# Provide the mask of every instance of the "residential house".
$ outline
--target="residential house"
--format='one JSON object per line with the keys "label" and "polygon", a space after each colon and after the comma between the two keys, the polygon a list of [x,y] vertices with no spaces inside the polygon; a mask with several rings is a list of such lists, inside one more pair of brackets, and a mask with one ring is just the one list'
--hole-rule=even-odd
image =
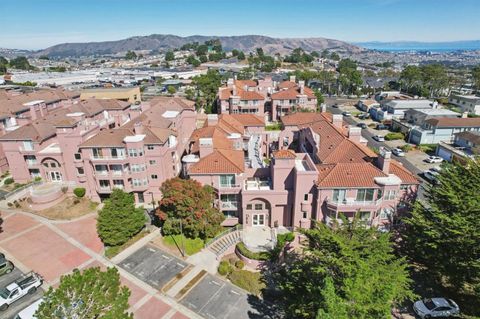
{"label": "residential house", "polygon": [[425,121],[420,127],[416,127],[412,129],[409,135],[408,142],[415,144],[436,144],[440,142],[447,142],[449,143],[453,141],[455,133],[459,133],[465,131],[480,131],[480,118],[459,118],[439,117],[437,118],[432,118]]}
{"label": "residential house", "polygon": [[464,131],[454,134],[454,139],[452,143],[444,142],[440,142],[437,146],[436,151],[436,155],[441,157],[445,160],[450,162],[455,161],[464,162],[465,159],[471,159],[480,156],[480,131]]}
{"label": "residential house", "polygon": [[390,100],[381,103],[381,107],[377,108],[371,108],[370,112],[372,119],[379,121],[397,119],[404,118],[405,111],[412,109],[432,109],[437,107],[437,103],[433,101],[428,100],[416,99],[405,99],[403,100]]}
{"label": "residential house", "polygon": [[467,95],[451,94],[449,97],[449,103],[450,103],[459,107],[461,107],[460,108],[462,112],[466,112],[477,115],[480,115],[480,96],[472,95]]}

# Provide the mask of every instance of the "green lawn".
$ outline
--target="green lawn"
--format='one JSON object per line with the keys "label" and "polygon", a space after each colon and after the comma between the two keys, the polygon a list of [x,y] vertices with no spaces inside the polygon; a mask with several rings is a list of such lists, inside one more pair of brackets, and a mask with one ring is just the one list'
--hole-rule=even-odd
{"label": "green lawn", "polygon": [[[171,246],[180,250],[183,246],[181,246],[184,245],[185,249],[185,253],[188,255],[192,255],[200,251],[204,246],[204,242],[202,239],[198,238],[193,239],[187,238],[181,235],[169,235],[163,237],[163,241],[165,245]],[[182,243],[182,238],[183,240],[183,244]]]}
{"label": "green lawn", "polygon": [[262,282],[262,277],[260,272],[253,272],[245,270],[234,270],[228,275],[228,279],[234,284],[244,289],[257,296],[261,295],[262,289],[266,288],[263,280]]}

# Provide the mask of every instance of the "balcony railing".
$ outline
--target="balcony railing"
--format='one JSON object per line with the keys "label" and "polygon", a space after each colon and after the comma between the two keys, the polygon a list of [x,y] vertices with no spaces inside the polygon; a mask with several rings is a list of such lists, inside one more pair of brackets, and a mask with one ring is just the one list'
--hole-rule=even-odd
{"label": "balcony railing", "polygon": [[236,201],[221,201],[220,204],[220,208],[223,209],[234,209],[234,210],[238,209],[238,202]]}
{"label": "balcony railing", "polygon": [[330,199],[327,199],[327,205],[335,206],[339,207],[362,206],[374,206],[378,205],[382,203],[382,199],[380,199],[369,201],[359,201],[352,199],[346,199],[339,201],[334,201]]}
{"label": "balcony railing", "polygon": [[126,158],[126,156],[91,156],[90,159],[93,160],[125,160]]}
{"label": "balcony railing", "polygon": [[38,165],[38,162],[37,161],[28,160],[26,161],[27,165],[28,166],[30,167]]}
{"label": "balcony railing", "polygon": [[238,188],[241,186],[238,184],[230,183],[232,184],[220,184],[219,187],[222,188]]}
{"label": "balcony railing", "polygon": [[245,189],[248,190],[269,190],[271,189],[271,185],[270,180],[252,179],[250,179],[245,181]]}
{"label": "balcony railing", "polygon": [[95,174],[100,176],[104,176],[108,175],[108,171],[106,170],[98,171],[100,170],[96,171],[95,170]]}

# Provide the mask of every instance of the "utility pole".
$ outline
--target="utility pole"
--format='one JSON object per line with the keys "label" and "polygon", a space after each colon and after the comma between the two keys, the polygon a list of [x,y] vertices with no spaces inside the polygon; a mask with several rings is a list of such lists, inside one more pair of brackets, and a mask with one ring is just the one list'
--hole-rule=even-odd
{"label": "utility pole", "polygon": [[184,242],[183,227],[183,223],[181,217],[180,220],[180,225],[181,239],[182,243],[181,244],[181,249],[182,257],[185,257],[185,249]]}

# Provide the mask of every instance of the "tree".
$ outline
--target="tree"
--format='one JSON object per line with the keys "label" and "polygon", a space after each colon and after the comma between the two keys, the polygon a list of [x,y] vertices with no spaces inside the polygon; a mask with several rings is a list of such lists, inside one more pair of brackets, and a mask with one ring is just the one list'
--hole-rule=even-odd
{"label": "tree", "polygon": [[237,56],[238,60],[241,61],[245,60],[246,58],[246,57],[243,51],[240,51]]}
{"label": "tree", "polygon": [[192,79],[194,84],[197,88],[199,94],[198,94],[196,103],[198,107],[204,107],[207,113],[214,113],[214,105],[218,88],[221,83],[221,77],[218,71],[213,69],[211,69],[206,72],[208,73],[196,76]]}
{"label": "tree", "polygon": [[195,91],[194,89],[189,87],[185,91],[185,95],[188,100],[194,101],[195,99]]}
{"label": "tree", "polygon": [[43,300],[35,314],[35,318],[42,319],[60,318],[73,319],[86,319],[90,318],[105,319],[128,319],[133,318],[133,315],[127,312],[129,307],[128,300],[130,293],[129,289],[124,286],[120,286],[120,277],[117,269],[113,267],[102,272],[99,267],[85,269],[83,272],[76,270],[71,274],[62,276],[58,288],[50,287],[44,296]]}
{"label": "tree", "polygon": [[451,287],[452,291],[462,291],[467,287],[471,287],[480,291],[480,221],[478,217],[480,213],[480,193],[478,187],[480,183],[480,162],[471,160],[463,164],[444,164],[437,178],[437,185],[426,188],[426,203],[420,202],[416,203],[410,216],[404,220],[407,227],[402,236],[405,243],[404,250],[411,260],[426,267],[427,273],[440,282],[446,282]]}
{"label": "tree", "polygon": [[170,85],[168,87],[167,85],[167,90],[168,94],[172,95],[176,93],[176,88],[174,86]]}
{"label": "tree", "polygon": [[474,85],[477,91],[480,91],[480,65],[476,65],[478,66],[473,67],[471,74],[474,81]]}
{"label": "tree", "polygon": [[6,59],[2,56],[0,56],[0,75],[5,74],[7,72],[8,60]]}
{"label": "tree", "polygon": [[427,64],[429,65],[424,65],[420,67],[422,74],[422,78],[424,86],[430,91],[428,97],[432,98],[433,97],[438,97],[444,95],[443,91],[449,87],[449,79],[447,75],[446,70],[444,66],[440,64]]}
{"label": "tree", "polygon": [[317,106],[320,106],[325,101],[323,95],[320,90],[316,89],[318,90],[314,90],[314,93],[317,99]]}
{"label": "tree", "polygon": [[104,244],[111,246],[121,245],[127,241],[141,230],[145,223],[145,216],[142,208],[135,208],[134,194],[126,193],[120,189],[114,189],[110,196],[110,198],[104,201],[104,206],[99,212],[97,220],[97,231]]}
{"label": "tree", "polygon": [[163,223],[162,231],[167,235],[174,234],[179,234],[181,229],[186,237],[193,238],[200,238],[204,239],[214,237],[221,229],[220,223],[224,220],[224,215],[216,208],[212,204],[214,197],[213,188],[207,185],[203,186],[198,182],[192,179],[188,180],[178,178],[174,178],[165,181],[160,188],[162,192],[163,197],[156,212],[157,215]]}
{"label": "tree", "polygon": [[206,55],[208,52],[208,46],[204,44],[203,45],[199,45],[196,49],[196,55],[199,56]]}
{"label": "tree", "polygon": [[191,55],[187,57],[186,62],[195,67],[198,67],[201,63],[200,61],[195,58],[195,56]]}
{"label": "tree", "polygon": [[167,61],[171,61],[175,60],[175,56],[173,51],[167,51],[165,55],[165,60]]}
{"label": "tree", "polygon": [[11,68],[25,70],[30,70],[34,68],[29,64],[29,62],[27,58],[23,56],[19,56],[9,61],[9,65]]}
{"label": "tree", "polygon": [[394,256],[389,234],[379,232],[374,228],[367,228],[360,224],[357,219],[350,223],[337,224],[333,229],[322,223],[316,224],[313,229],[302,231],[308,240],[308,246],[302,254],[291,255],[272,275],[274,284],[280,291],[279,299],[288,318],[314,318],[318,315],[322,318],[358,318],[362,319],[381,318],[388,318],[392,307],[397,304],[415,297],[410,288],[411,281],[408,276],[406,260]]}
{"label": "tree", "polygon": [[133,60],[137,58],[137,56],[135,52],[133,51],[128,51],[125,56],[125,58],[129,60]]}

